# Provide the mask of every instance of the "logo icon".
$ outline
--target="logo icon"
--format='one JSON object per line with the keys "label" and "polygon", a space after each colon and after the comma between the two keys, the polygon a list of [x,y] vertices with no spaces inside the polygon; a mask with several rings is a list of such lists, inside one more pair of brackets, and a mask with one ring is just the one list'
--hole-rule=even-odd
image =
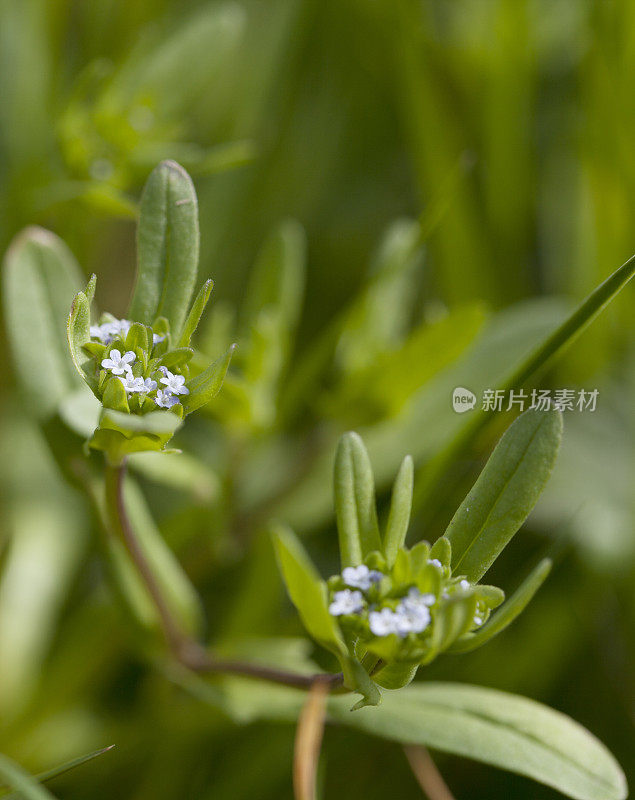
{"label": "logo icon", "polygon": [[456,387],[453,392],[452,397],[452,403],[454,411],[458,413],[463,413],[474,408],[476,403],[476,395],[468,389],[463,387]]}

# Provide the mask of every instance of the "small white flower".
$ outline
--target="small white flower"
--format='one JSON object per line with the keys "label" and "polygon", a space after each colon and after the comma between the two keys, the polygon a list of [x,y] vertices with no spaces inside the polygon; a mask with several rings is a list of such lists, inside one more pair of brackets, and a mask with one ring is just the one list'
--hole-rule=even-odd
{"label": "small white flower", "polygon": [[157,406],[164,408],[170,408],[179,402],[178,398],[173,396],[168,390],[159,389],[154,399]]}
{"label": "small white flower", "polygon": [[435,595],[431,593],[422,594],[416,587],[412,587],[409,591],[407,596],[402,601],[402,605],[409,607],[426,607],[434,605],[436,601]]}
{"label": "small white flower", "polygon": [[464,591],[470,590],[471,586],[468,580],[464,579],[463,579],[458,583],[458,588]]}
{"label": "small white flower", "polygon": [[483,623],[483,619],[480,617],[476,615],[473,619],[475,625],[478,626],[482,625]]}
{"label": "small white flower", "polygon": [[394,633],[398,633],[397,626],[397,616],[390,608],[385,608],[380,611],[371,611],[369,614],[369,626],[371,631],[375,636],[380,637],[387,636]]}
{"label": "small white flower", "polygon": [[147,393],[147,392],[151,392],[157,389],[157,382],[148,377],[144,381],[144,388],[141,390]]}
{"label": "small white flower", "polygon": [[429,560],[428,563],[438,568],[442,569],[442,564],[440,560],[435,558]]}
{"label": "small white flower", "polygon": [[420,633],[427,628],[431,620],[431,615],[428,606],[408,604],[401,602],[397,608],[396,613],[396,626],[398,635],[403,637],[410,633]]}
{"label": "small white flower", "polygon": [[184,376],[172,373],[164,367],[161,368],[165,376],[159,380],[164,384],[169,392],[176,395],[189,394],[189,389],[184,386],[185,380]]}
{"label": "small white flower", "polygon": [[155,333],[153,333],[153,345],[155,345],[163,341],[164,341],[165,337]]}
{"label": "small white flower", "polygon": [[360,565],[356,567],[346,567],[342,573],[342,578],[347,585],[366,591],[370,588],[372,584],[380,581],[384,575],[380,572],[375,570],[370,570],[366,565]]}
{"label": "small white flower", "polygon": [[113,348],[110,353],[109,357],[101,361],[101,366],[109,370],[116,375],[122,375],[128,371],[129,367],[135,360],[135,353],[132,351],[128,351],[122,355],[119,350]]}
{"label": "small white flower", "polygon": [[145,391],[144,381],[143,378],[134,376],[131,370],[128,370],[125,376],[119,376],[119,379],[122,383],[126,391],[133,393]]}
{"label": "small white flower", "polygon": [[114,320],[110,325],[114,335],[118,335],[124,338],[127,334],[132,324],[131,320],[124,319],[119,320]]}
{"label": "small white flower", "polygon": [[117,319],[98,325],[90,327],[90,334],[92,338],[96,338],[106,345],[110,344],[115,336],[121,336],[121,338],[125,338],[132,324],[129,320],[115,320]]}
{"label": "small white flower", "polygon": [[363,597],[361,592],[347,589],[334,593],[333,600],[329,606],[330,615],[337,616],[358,613],[363,609]]}

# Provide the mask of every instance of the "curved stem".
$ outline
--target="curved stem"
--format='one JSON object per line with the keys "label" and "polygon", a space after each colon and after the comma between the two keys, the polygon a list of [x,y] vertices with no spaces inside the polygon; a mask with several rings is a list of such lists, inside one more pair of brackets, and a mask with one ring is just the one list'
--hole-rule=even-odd
{"label": "curved stem", "polygon": [[239,675],[299,688],[309,689],[319,680],[334,688],[341,688],[343,684],[343,673],[306,675],[242,661],[217,659],[209,654],[202,645],[186,633],[172,613],[151,567],[133,529],[126,511],[124,487],[125,483],[126,465],[124,461],[119,464],[106,464],[106,505],[112,531],[121,539],[143,582],[157,611],[166,642],[174,658],[185,667],[195,672]]}

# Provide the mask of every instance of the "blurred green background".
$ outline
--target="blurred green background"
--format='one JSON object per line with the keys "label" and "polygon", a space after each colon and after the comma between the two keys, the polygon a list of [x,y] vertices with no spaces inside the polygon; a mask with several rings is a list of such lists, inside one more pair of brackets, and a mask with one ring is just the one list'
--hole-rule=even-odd
{"label": "blurred green background", "polygon": [[[263,526],[271,516],[291,522],[327,575],[337,569],[336,537],[330,506],[330,469],[338,434],[351,427],[363,432],[383,491],[406,451],[416,457],[419,489],[411,540],[438,537],[509,417],[498,419],[448,467],[441,456],[464,420],[451,410],[451,387],[491,388],[570,308],[635,251],[635,5],[627,0],[270,0],[263,2],[0,0],[0,247],[29,223],[50,228],[67,242],[86,274],[98,273],[98,306],[123,317],[135,274],[134,220],[140,188],[157,161],[173,157],[191,172],[200,198],[201,278],[214,277],[213,307],[198,346],[212,358],[234,337],[241,346],[228,384],[214,407],[186,426],[179,443],[192,459],[179,469],[139,463],[138,479],[163,536],[203,598],[209,639],[228,652],[267,650],[263,637],[303,636],[285,596]],[[3,327],[0,438],[0,749],[34,772],[112,742],[118,749],[50,784],[58,798],[134,798],[291,798],[292,723],[267,721],[267,712],[238,714],[194,698],[147,661],[108,581],[96,514],[61,470],[51,430],[62,424],[31,409]],[[556,555],[555,572],[525,615],[499,639],[473,655],[441,658],[418,676],[486,685],[529,695],[570,714],[603,739],[635,781],[635,539],[633,535],[634,304],[632,288],[625,291],[542,380],[545,387],[600,389],[597,411],[565,414],[564,444],[554,476],[519,540],[499,562],[491,581],[512,590],[539,553]],[[323,797],[421,797],[399,746],[329,727],[322,754]],[[457,798],[552,798],[556,792],[483,766],[439,755],[438,762]],[[257,298],[258,268],[281,245],[293,264],[268,307]],[[306,658],[301,643],[288,658]]]}

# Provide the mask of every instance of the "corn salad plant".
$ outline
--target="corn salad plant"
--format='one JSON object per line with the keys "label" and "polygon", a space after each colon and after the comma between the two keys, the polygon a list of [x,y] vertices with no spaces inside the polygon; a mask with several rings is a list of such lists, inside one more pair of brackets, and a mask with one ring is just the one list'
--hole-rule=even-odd
{"label": "corn salad plant", "polygon": [[[482,580],[533,509],[555,463],[564,426],[559,408],[526,410],[506,429],[485,467],[440,537],[407,544],[413,506],[424,505],[427,490],[416,485],[415,459],[407,455],[397,467],[387,514],[378,513],[376,486],[387,482],[386,463],[378,482],[364,441],[356,432],[343,433],[335,449],[328,444],[278,502],[276,475],[266,501],[250,509],[252,526],[271,537],[284,583],[310,637],[322,648],[312,658],[279,635],[254,641],[241,652],[204,637],[205,611],[198,591],[156,528],[138,483],[139,475],[188,492],[206,470],[196,454],[170,447],[174,435],[188,443],[186,417],[211,422],[219,440],[229,430],[235,459],[249,435],[272,436],[281,420],[303,412],[294,399],[329,359],[335,377],[319,403],[326,412],[342,417],[351,403],[367,397],[366,415],[372,440],[381,439],[382,423],[409,406],[413,376],[398,377],[418,352],[436,352],[444,334],[433,325],[410,334],[374,324],[378,301],[386,290],[405,302],[403,276],[411,267],[421,242],[417,227],[396,227],[379,256],[373,288],[348,313],[336,336],[328,334],[299,376],[283,381],[285,356],[291,348],[302,281],[296,268],[304,245],[297,226],[288,222],[265,246],[246,303],[251,323],[242,334],[222,308],[192,344],[213,286],[207,280],[196,294],[199,239],[197,200],[192,182],[182,166],[168,160],[154,169],[141,198],[137,237],[138,270],[131,302],[124,318],[94,312],[96,279],[74,294],[70,312],[62,310],[71,290],[76,290],[80,275],[66,246],[50,232],[31,227],[17,237],[6,256],[4,275],[11,347],[26,401],[62,474],[87,497],[103,531],[103,552],[113,585],[136,632],[135,644],[164,680],[237,722],[259,719],[300,721],[295,755],[296,797],[313,797],[318,746],[305,748],[306,736],[315,746],[325,721],[410,746],[424,746],[473,759],[527,776],[580,800],[621,800],[627,793],[625,778],[613,756],[593,735],[564,714],[516,695],[464,683],[429,680],[426,670],[442,654],[460,656],[485,645],[520,616],[550,573],[551,559],[541,559],[508,600],[503,590]],[[523,386],[574,339],[633,276],[633,262],[629,260],[515,364],[500,380],[500,386]],[[331,473],[341,570],[324,581],[289,524],[308,497],[310,520],[323,514],[324,497],[331,497]],[[0,774],[10,789],[27,798],[51,797],[41,783],[106,751],[100,750],[33,778],[10,759],[0,759]],[[487,415],[478,412],[455,430],[433,465],[438,473],[486,427]],[[452,349],[423,367],[434,375],[462,353],[481,323],[477,310],[466,311]],[[368,332],[396,343],[393,362],[374,353]],[[395,431],[420,455],[412,423]],[[232,370],[233,331],[241,341]],[[60,322],[67,314],[66,343],[60,336]],[[395,381],[396,392],[387,394],[385,381]],[[371,364],[376,356],[381,364],[379,379]],[[265,459],[261,472],[274,469]],[[358,345],[370,341],[368,354]]]}

